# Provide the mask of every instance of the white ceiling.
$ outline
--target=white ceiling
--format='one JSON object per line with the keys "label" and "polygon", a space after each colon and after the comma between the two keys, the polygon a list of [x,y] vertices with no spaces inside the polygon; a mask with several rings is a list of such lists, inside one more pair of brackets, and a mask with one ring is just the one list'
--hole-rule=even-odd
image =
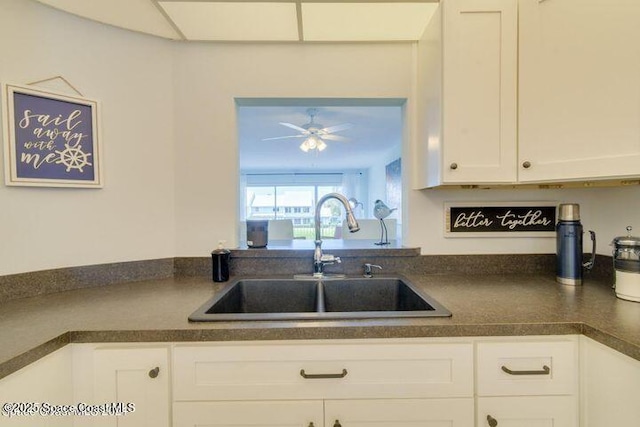
{"label": "white ceiling", "polygon": [[273,1],[257,0],[253,1],[239,0],[196,0],[192,1],[178,0],[167,1],[159,0],[37,0],[42,3],[67,12],[103,23],[164,38],[191,41],[242,41],[315,42],[414,41],[419,39],[437,7],[437,0],[287,0]]}
{"label": "white ceiling", "polygon": [[241,106],[238,111],[238,129],[240,153],[240,169],[244,171],[275,171],[285,169],[289,171],[367,169],[377,162],[401,152],[402,128],[402,110],[399,106],[334,106],[318,107],[314,122],[327,127],[345,123],[353,124],[350,129],[334,133],[348,138],[348,141],[326,141],[327,147],[323,152],[311,151],[306,153],[298,149],[304,138],[295,138],[264,141],[265,138],[294,135],[299,135],[297,131],[279,124],[285,122],[300,126],[309,122],[307,111],[308,106]]}
{"label": "white ceiling", "polygon": [[[284,42],[412,41],[419,38],[438,5],[434,0],[381,1],[377,0],[283,0],[276,2],[262,0],[252,1],[233,0],[221,1],[199,0],[194,1],[130,0],[37,0],[42,3],[99,22],[165,38],[189,41]],[[280,101],[275,105],[262,102],[240,106],[238,116],[238,130],[240,149],[240,166],[242,170],[280,170],[284,168],[290,171],[366,169],[376,162],[400,152],[402,133],[401,101],[388,100],[386,104],[359,102],[358,106],[343,102],[331,105],[314,103],[310,100],[296,100],[289,103]],[[297,138],[267,141],[263,138],[292,135],[298,132],[278,123],[286,122],[301,126],[309,122],[306,110],[310,107],[317,107],[318,111],[315,121],[327,127],[350,122],[352,127],[337,134],[349,138],[347,142],[327,141],[328,147],[322,152],[313,151],[305,153],[298,148],[303,139]]]}

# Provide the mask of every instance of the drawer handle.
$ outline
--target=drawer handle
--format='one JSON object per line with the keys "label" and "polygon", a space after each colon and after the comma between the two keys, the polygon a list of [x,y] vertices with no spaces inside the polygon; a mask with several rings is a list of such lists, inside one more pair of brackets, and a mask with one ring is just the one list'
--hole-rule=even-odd
{"label": "drawer handle", "polygon": [[303,368],[300,372],[300,374],[303,378],[308,379],[325,379],[340,378],[344,378],[347,374],[348,373],[346,369],[343,369],[341,373],[335,374],[307,374]]}
{"label": "drawer handle", "polygon": [[497,427],[498,425],[498,421],[490,415],[487,415],[487,422],[490,427]]}
{"label": "drawer handle", "polygon": [[160,368],[158,367],[153,368],[155,369],[150,370],[148,374],[150,378],[154,379],[158,377]]}
{"label": "drawer handle", "polygon": [[334,427],[342,427],[339,421],[340,420],[336,420],[333,426]]}
{"label": "drawer handle", "polygon": [[543,365],[542,370],[512,370],[504,366],[501,367],[502,371],[510,375],[549,375],[550,373],[550,369],[547,365]]}

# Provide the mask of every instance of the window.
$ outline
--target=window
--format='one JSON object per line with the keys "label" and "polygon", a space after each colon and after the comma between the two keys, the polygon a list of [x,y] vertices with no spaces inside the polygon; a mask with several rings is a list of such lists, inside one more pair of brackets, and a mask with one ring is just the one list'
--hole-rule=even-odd
{"label": "window", "polygon": [[[314,240],[315,236],[314,219],[316,202],[324,195],[334,192],[343,193],[343,173],[326,173],[324,174],[251,174],[245,176],[244,207],[243,206],[244,220],[263,219],[291,219],[294,225],[294,237]],[[320,235],[324,238],[332,238],[339,237],[344,215],[343,208],[340,203],[334,200],[329,200],[323,206],[320,213],[322,227]]]}
{"label": "window", "polygon": [[[378,199],[385,200],[390,206],[399,208],[393,215],[400,221],[402,200],[395,194],[401,194],[402,188],[400,178],[392,164],[401,159],[402,151],[405,101],[400,99],[370,99],[344,98],[328,99],[236,98],[239,153],[240,189],[238,206],[240,214],[240,230],[244,229],[242,222],[253,215],[246,188],[268,187],[271,195],[272,217],[295,219],[296,237],[303,237],[300,229],[306,225],[311,231],[313,227],[315,203],[328,187],[340,188],[340,193],[358,202],[353,212],[358,219],[373,219],[373,202]],[[322,124],[328,128],[337,126],[336,135],[328,140],[326,150],[305,152],[300,147],[304,133],[299,132],[313,121],[308,108],[315,109],[315,124]],[[331,201],[323,205],[322,224],[332,230],[342,230],[338,227],[343,221],[342,210],[337,203],[332,209]],[[312,200],[306,204],[291,204],[282,202],[283,192],[291,187],[311,187],[308,198]],[[364,239],[364,233],[358,233],[355,238]],[[313,238],[310,230],[304,237]],[[240,236],[241,242],[247,236]]]}

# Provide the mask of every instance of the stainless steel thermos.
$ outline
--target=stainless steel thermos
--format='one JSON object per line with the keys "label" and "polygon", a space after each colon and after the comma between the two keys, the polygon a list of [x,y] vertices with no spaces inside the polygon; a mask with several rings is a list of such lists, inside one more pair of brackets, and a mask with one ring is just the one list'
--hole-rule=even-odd
{"label": "stainless steel thermos", "polygon": [[583,264],[583,229],[580,219],[580,210],[578,204],[559,204],[558,222],[556,226],[557,261],[556,270],[556,281],[563,284],[570,285],[581,285],[583,277],[583,269],[592,269],[595,258],[596,240],[594,231],[589,231],[592,242],[592,249],[591,260]]}

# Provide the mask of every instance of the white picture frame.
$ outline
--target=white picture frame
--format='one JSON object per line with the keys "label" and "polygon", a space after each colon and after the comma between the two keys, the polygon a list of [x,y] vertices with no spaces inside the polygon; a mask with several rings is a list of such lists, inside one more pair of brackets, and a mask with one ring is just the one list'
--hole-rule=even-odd
{"label": "white picture frame", "polygon": [[101,145],[98,101],[79,96],[57,93],[46,89],[2,83],[2,117],[5,177],[5,184],[9,186],[63,187],[80,188],[103,188],[103,182]]}

